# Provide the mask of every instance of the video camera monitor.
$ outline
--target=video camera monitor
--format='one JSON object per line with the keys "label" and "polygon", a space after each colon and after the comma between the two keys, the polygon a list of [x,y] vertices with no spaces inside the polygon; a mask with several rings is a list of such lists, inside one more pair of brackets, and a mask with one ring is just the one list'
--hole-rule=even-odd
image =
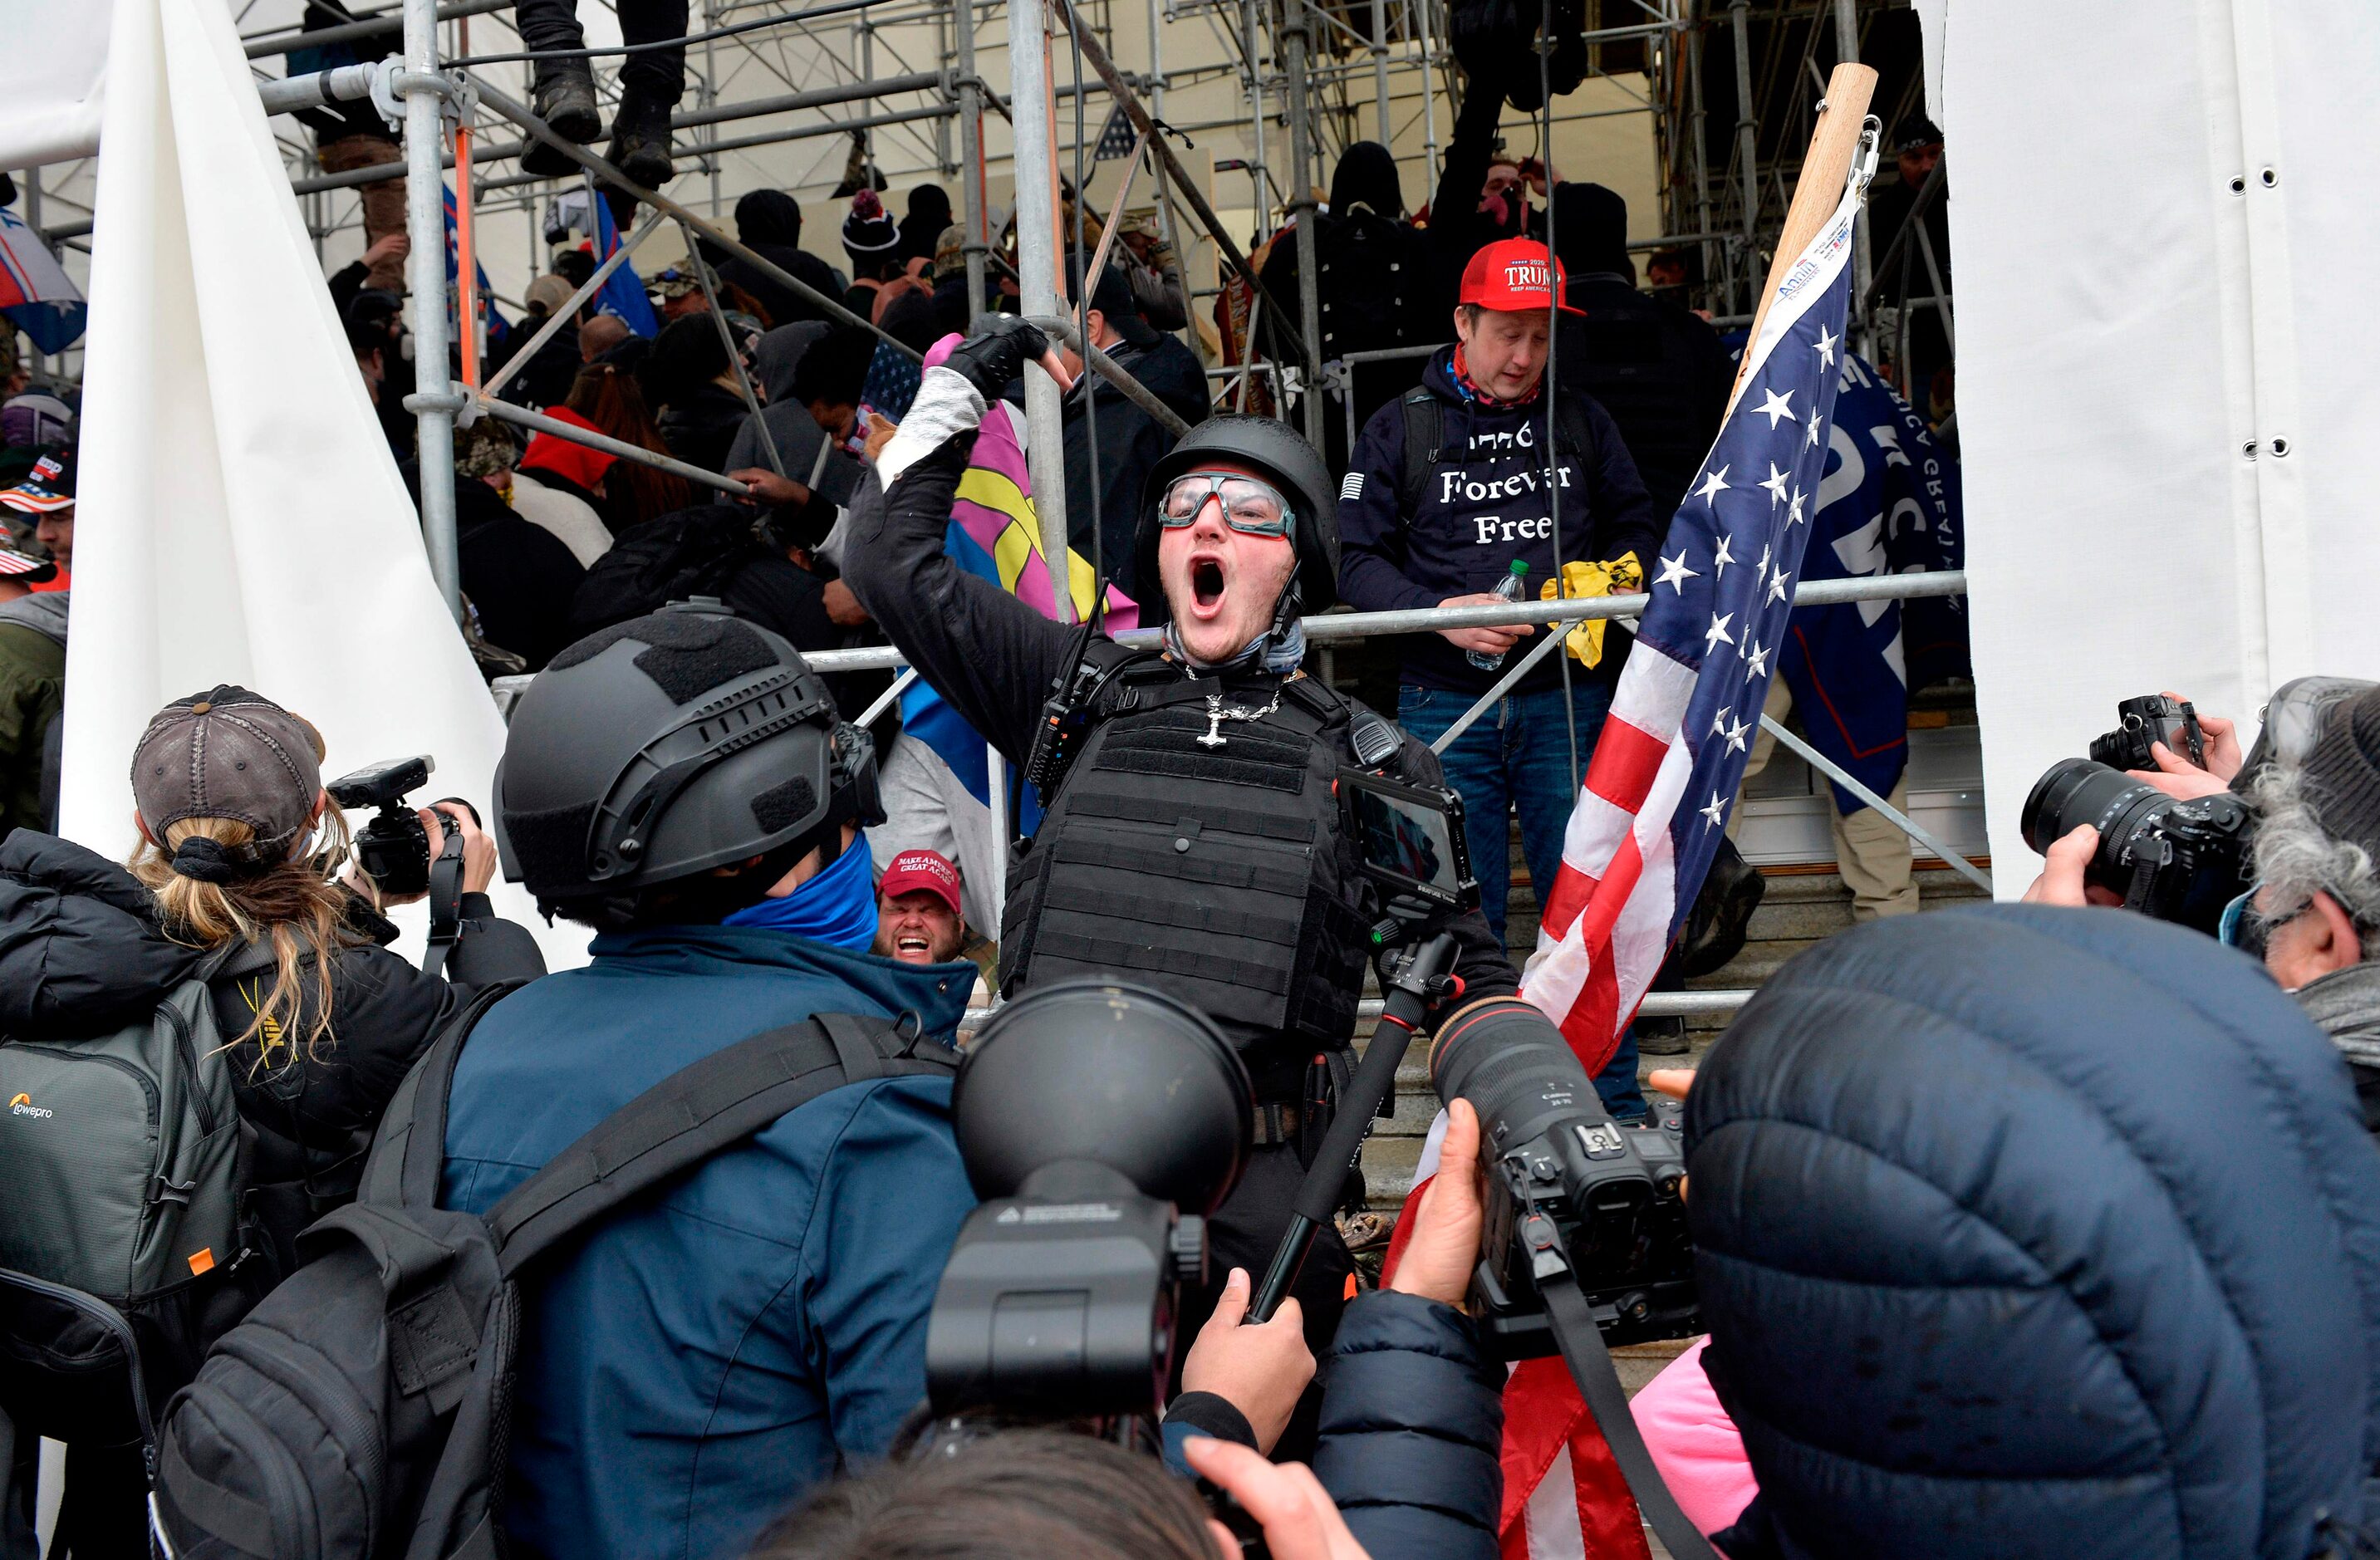
{"label": "video camera monitor", "polygon": [[1351,838],[1356,841],[1364,872],[1392,900],[1401,896],[1419,901],[1435,910],[1460,914],[1478,904],[1478,889],[1469,864],[1460,794],[1451,790],[1414,785],[1348,768],[1340,774],[1339,792]]}

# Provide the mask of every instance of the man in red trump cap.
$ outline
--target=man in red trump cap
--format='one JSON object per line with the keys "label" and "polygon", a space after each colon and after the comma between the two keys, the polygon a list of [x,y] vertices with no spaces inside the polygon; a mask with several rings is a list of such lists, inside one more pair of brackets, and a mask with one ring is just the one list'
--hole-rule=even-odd
{"label": "man in red trump cap", "polygon": [[[1481,247],[1465,266],[1452,323],[1459,341],[1428,362],[1420,387],[1374,414],[1358,441],[1340,492],[1341,598],[1360,611],[1460,606],[1549,596],[1617,594],[1644,588],[1667,515],[1657,515],[1612,417],[1594,398],[1566,388],[1547,393],[1548,346],[1561,269],[1539,241],[1514,237]],[[1509,818],[1517,814],[1530,875],[1542,903],[1560,862],[1562,838],[1625,655],[1625,636],[1598,623],[1572,635],[1565,650],[1546,655],[1440,755],[1446,780],[1464,797],[1470,853],[1490,928],[1502,935],[1509,890]],[[1402,639],[1398,722],[1422,743],[1435,743],[1533,647],[1529,625],[1451,628]],[[1604,1094],[1615,1117],[1641,1116],[1633,1046],[1624,1043]]]}
{"label": "man in red trump cap", "polygon": [[924,848],[898,851],[879,883],[879,921],[874,953],[909,963],[938,963],[957,959],[967,936],[961,906],[961,877],[955,865],[941,853]]}

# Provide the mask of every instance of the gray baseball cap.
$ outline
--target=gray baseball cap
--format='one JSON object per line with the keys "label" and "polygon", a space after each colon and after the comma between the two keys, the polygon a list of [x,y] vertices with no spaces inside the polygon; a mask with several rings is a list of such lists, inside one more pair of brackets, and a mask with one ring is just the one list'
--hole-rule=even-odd
{"label": "gray baseball cap", "polygon": [[170,826],[191,817],[226,818],[248,824],[255,833],[255,844],[231,853],[248,865],[275,865],[311,819],[322,787],[319,766],[324,744],[313,725],[261,695],[236,685],[220,685],[170,704],[152,720],[136,748],[130,777],[138,811],[151,836],[162,843]]}

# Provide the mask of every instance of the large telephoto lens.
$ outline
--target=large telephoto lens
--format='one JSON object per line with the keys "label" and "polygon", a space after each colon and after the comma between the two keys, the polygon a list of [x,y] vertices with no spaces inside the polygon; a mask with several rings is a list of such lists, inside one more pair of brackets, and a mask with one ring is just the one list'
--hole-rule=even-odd
{"label": "large telephoto lens", "polygon": [[1494,1154],[1531,1140],[1563,1119],[1574,1119],[1592,1126],[1609,1119],[1583,1067],[1560,1032],[1539,1010],[1517,998],[1497,998],[1464,1009],[1440,1027],[1430,1055],[1431,1078],[1442,1100],[1468,1098],[1479,1117],[1485,1147]]}
{"label": "large telephoto lens", "polygon": [[2084,824],[2096,828],[2101,841],[2089,877],[2120,892],[2130,871],[2118,872],[2111,864],[2121,846],[2155,812],[2174,804],[2174,798],[2108,766],[2087,759],[2069,758],[2053,765],[2036,783],[2023,804],[2020,820],[2024,840],[2034,850],[2046,854],[2050,844]]}

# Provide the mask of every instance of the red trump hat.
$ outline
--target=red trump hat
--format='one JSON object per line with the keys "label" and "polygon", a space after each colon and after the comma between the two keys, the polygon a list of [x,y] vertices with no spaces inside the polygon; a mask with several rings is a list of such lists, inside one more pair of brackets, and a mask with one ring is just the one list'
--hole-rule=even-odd
{"label": "red trump hat", "polygon": [[[1550,260],[1545,244],[1517,237],[1487,245],[1474,254],[1463,274],[1458,302],[1500,312],[1544,311],[1554,302],[1552,282],[1560,282],[1566,295],[1566,274],[1559,260]],[[1568,305],[1566,298],[1558,305],[1565,312],[1583,315],[1585,311]]]}
{"label": "red trump hat", "polygon": [[914,891],[931,891],[943,901],[953,913],[962,913],[960,876],[955,866],[945,857],[932,850],[916,849],[898,853],[880,881],[880,896],[890,900]]}

